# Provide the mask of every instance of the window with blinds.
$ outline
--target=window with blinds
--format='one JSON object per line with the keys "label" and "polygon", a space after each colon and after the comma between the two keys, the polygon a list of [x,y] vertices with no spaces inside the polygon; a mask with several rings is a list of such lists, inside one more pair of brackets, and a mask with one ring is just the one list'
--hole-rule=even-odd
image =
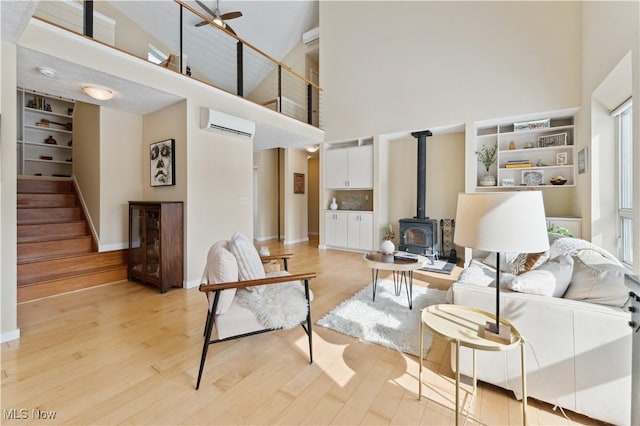
{"label": "window with blinds", "polygon": [[633,191],[633,176],[632,127],[632,101],[629,99],[613,111],[612,116],[616,118],[617,126],[618,173],[618,256],[621,261],[627,265],[632,266],[632,238],[633,224],[632,215],[633,201],[632,197]]}

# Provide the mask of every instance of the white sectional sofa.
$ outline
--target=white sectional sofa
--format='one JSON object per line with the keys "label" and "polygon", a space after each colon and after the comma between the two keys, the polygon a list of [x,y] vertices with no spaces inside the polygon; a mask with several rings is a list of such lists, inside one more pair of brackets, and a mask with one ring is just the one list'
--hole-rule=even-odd
{"label": "white sectional sofa", "polygon": [[[527,390],[529,396],[609,423],[624,425],[630,424],[631,409],[632,331],[628,324],[631,317],[626,305],[627,289],[619,278],[624,272],[609,259],[599,258],[594,250],[576,249],[569,253],[576,262],[572,267],[571,281],[564,297],[557,297],[513,291],[501,285],[501,315],[515,326],[526,340]],[[452,303],[476,307],[491,312],[495,311],[495,281],[489,288],[488,283],[496,271],[476,259],[474,254],[474,259],[461,275],[459,281],[451,287]],[[507,352],[477,352],[478,379],[513,391],[517,398],[521,399],[520,355],[518,349]],[[461,374],[472,376],[472,350],[461,348]],[[516,277],[508,272],[501,272],[501,282],[508,285]],[[558,255],[551,244],[551,262]],[[579,286],[589,281],[589,289]],[[455,365],[452,352],[452,367],[455,371]]]}

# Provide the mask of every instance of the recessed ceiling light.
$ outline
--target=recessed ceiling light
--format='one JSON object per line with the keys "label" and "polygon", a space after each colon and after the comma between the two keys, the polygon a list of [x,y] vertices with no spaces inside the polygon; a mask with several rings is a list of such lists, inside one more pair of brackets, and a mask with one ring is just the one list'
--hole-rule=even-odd
{"label": "recessed ceiling light", "polygon": [[54,69],[47,67],[37,67],[38,71],[43,75],[47,77],[53,77],[56,75],[56,71]]}
{"label": "recessed ceiling light", "polygon": [[317,145],[312,145],[314,146],[309,146],[305,147],[306,151],[310,153],[314,153],[318,151],[319,150],[319,146]]}
{"label": "recessed ceiling light", "polygon": [[92,86],[86,86],[82,87],[82,91],[89,96],[95,99],[100,100],[108,100],[113,98],[114,94],[112,90],[100,87]]}

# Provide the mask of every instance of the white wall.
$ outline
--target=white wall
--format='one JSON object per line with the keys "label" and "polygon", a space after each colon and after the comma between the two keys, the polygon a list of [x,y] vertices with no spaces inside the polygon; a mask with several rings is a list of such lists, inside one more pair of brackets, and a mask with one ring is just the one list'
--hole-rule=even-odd
{"label": "white wall", "polygon": [[143,187],[148,184],[149,175],[148,168],[144,168],[143,153],[138,147],[143,139],[143,117],[136,114],[120,111],[111,108],[100,107],[100,180],[98,184],[100,196],[100,251],[104,251],[127,248],[128,244],[128,201],[137,201],[142,199]]}
{"label": "white wall", "polygon": [[278,238],[278,217],[277,164],[277,149],[270,149],[253,153],[254,160],[254,164],[258,169],[258,230],[254,235],[254,239],[261,241]]}
{"label": "white wall", "polygon": [[100,220],[101,216],[100,207],[101,190],[100,185],[101,155],[101,135],[100,106],[77,101],[74,112],[73,151],[73,173],[76,178],[91,223],[98,237],[100,233]]}
{"label": "white wall", "polygon": [[617,174],[613,172],[616,168],[617,160],[616,139],[615,141],[616,130],[610,112],[601,103],[594,99],[591,103],[591,139],[588,153],[590,157],[588,173],[591,177],[591,203],[597,207],[590,213],[591,233],[591,242],[615,254],[617,253],[617,235],[615,225],[617,221]]}
{"label": "white wall", "polygon": [[[350,2],[320,2],[321,37],[320,50],[321,80],[326,140],[341,140],[370,135],[386,140],[394,133],[463,125],[467,132],[453,137],[458,141],[452,155],[438,158],[440,180],[449,174],[456,176],[450,194],[440,193],[440,188],[427,188],[427,211],[435,204],[428,199],[436,194],[444,197],[435,203],[450,207],[456,204],[457,191],[475,187],[476,167],[474,122],[577,107],[581,102],[580,80],[581,2],[454,2],[436,1],[422,2],[354,1]],[[383,167],[377,172],[374,226],[378,227],[415,213],[415,192],[406,190],[406,186],[389,183],[387,195],[384,190],[385,171]],[[545,191],[545,203],[549,214],[575,214],[575,188],[555,192]],[[377,152],[376,168],[388,161],[389,171],[398,168],[396,159],[414,167],[410,152],[395,152],[399,146],[385,142]],[[443,212],[446,217],[455,217],[455,212]],[[404,177],[396,176],[396,180],[404,182]],[[464,186],[458,186],[461,175]]]}
{"label": "white wall", "polygon": [[[309,240],[308,239],[308,164],[306,156],[306,151],[302,149],[285,149],[284,199],[285,199],[285,233],[284,244],[292,244]],[[304,194],[294,194],[294,173],[301,173],[305,175],[305,190]]]}
{"label": "white wall", "polygon": [[[592,149],[603,149],[593,144],[595,140],[602,144],[601,138],[603,131],[601,115],[597,113],[598,105],[592,105],[592,96],[614,68],[631,52],[631,94],[634,99],[640,99],[640,4],[636,2],[585,2],[583,6],[582,21],[582,90],[583,106],[580,117],[580,132],[589,136],[590,143],[584,143]],[[603,240],[603,244],[610,244],[606,235],[610,233],[614,224],[600,221],[607,218],[609,207],[600,202],[607,199],[594,175],[590,172],[579,176],[578,183],[580,207],[583,213],[583,236],[589,239],[592,235]],[[634,236],[640,235],[640,185],[634,191]],[[636,143],[640,140],[640,108],[633,108],[633,136]],[[634,238],[633,247],[635,272],[640,274],[640,238]],[[640,150],[634,150],[634,182],[640,182]],[[589,165],[594,166],[592,154]],[[609,164],[609,170],[614,171],[613,167]],[[592,110],[596,111],[592,118]]]}
{"label": "white wall", "polygon": [[2,42],[0,68],[2,89],[0,99],[2,113],[0,117],[0,182],[0,193],[1,197],[0,210],[0,257],[1,261],[0,274],[0,292],[1,298],[0,313],[1,341],[11,340],[19,337],[19,330],[17,320],[17,287],[16,283],[17,263],[17,241],[16,237],[17,201],[17,185],[16,181],[17,165],[16,147],[17,129],[17,100],[16,83],[17,79],[15,66],[16,56],[16,46],[10,43]]}
{"label": "white wall", "polygon": [[319,188],[319,161],[318,157],[308,159],[308,175],[307,179],[308,199],[308,235],[319,235],[319,218],[320,210],[319,201],[320,197]]}
{"label": "white wall", "polygon": [[403,2],[379,1],[327,2],[320,2],[321,40],[320,46],[321,84],[323,88],[323,107],[326,129],[326,140],[341,140],[362,136],[428,128],[480,120],[573,107],[580,105],[580,2]]}

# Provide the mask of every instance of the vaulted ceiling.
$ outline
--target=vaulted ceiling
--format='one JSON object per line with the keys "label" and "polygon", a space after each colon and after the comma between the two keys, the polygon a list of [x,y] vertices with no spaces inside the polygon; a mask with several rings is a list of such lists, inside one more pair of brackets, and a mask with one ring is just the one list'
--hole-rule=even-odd
{"label": "vaulted ceiling", "polygon": [[[82,81],[93,81],[123,93],[130,93],[134,95],[118,101],[110,101],[110,107],[140,114],[145,114],[175,102],[175,96],[108,75],[95,70],[18,47],[18,82],[20,86],[78,100],[77,82]],[[219,4],[220,12],[241,11],[243,16],[228,22],[239,37],[261,50],[278,61],[282,60],[301,39],[303,33],[318,24],[318,2],[310,0],[294,1],[262,1],[222,0]],[[186,10],[183,15],[183,50],[187,55],[187,62],[193,70],[202,74],[215,76],[215,85],[234,93],[236,85],[235,60],[235,40],[211,26],[194,27],[202,19]],[[153,1],[128,1],[96,2],[96,12],[104,2],[109,4],[173,52],[178,52],[180,48],[179,25],[179,6],[173,0],[157,0]],[[37,12],[39,1],[1,1],[2,39],[17,42],[33,14]],[[263,57],[245,49],[245,94],[250,92],[275,66]],[[34,71],[40,65],[66,71],[58,78],[56,92],[52,93],[50,80]],[[188,5],[209,16],[195,1],[187,1]],[[210,9],[215,10],[216,4],[213,0],[200,0]]]}

